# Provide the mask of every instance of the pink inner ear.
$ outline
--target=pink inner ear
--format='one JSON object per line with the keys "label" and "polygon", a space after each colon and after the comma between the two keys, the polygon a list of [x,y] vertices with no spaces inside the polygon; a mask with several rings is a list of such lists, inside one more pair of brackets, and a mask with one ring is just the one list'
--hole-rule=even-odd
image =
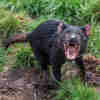
{"label": "pink inner ear", "polygon": [[86,34],[87,36],[90,35],[90,24],[89,24],[85,26]]}
{"label": "pink inner ear", "polygon": [[57,31],[58,33],[62,32],[62,27],[64,23],[62,21],[58,26]]}

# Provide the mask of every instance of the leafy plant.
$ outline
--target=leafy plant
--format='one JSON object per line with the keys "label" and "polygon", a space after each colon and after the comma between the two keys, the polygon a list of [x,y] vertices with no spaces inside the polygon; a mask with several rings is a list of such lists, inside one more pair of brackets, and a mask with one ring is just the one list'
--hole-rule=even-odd
{"label": "leafy plant", "polygon": [[7,38],[8,37],[12,34],[14,34],[16,32],[20,31],[20,30],[22,27],[19,21],[20,20],[17,20],[15,16],[10,12],[3,9],[0,9],[0,36]]}
{"label": "leafy plant", "polygon": [[55,100],[99,100],[100,98],[98,98],[98,96],[96,94],[95,89],[91,88],[86,85],[84,85],[78,80],[73,79],[75,80],[69,80],[65,81],[61,84],[61,88],[59,89],[56,97]]}
{"label": "leafy plant", "polygon": [[99,24],[97,25],[92,25],[91,28],[91,34],[89,39],[88,52],[92,53],[93,55],[100,58],[100,45],[99,47],[100,39],[100,30],[99,29],[100,25]]}
{"label": "leafy plant", "polygon": [[[95,56],[100,57],[100,48],[99,44],[100,40],[99,38],[100,30],[99,32],[100,22],[100,5],[99,7],[100,0],[66,0],[68,1],[64,0],[2,0],[4,1],[0,1],[0,8],[3,8],[1,9],[0,10],[0,35],[7,36],[7,37],[14,33],[15,33],[18,31],[31,31],[38,25],[42,22],[48,19],[59,19],[63,20],[67,23],[70,24],[83,26],[87,24],[91,24],[91,31],[92,33],[89,39],[89,46],[88,51],[95,55]],[[19,12],[26,12],[24,13],[27,17],[31,16],[34,20],[30,19],[32,20],[28,22],[28,21],[24,23],[25,29],[22,25],[18,19],[16,19],[15,14],[16,12],[18,16],[19,14]],[[28,15],[30,16],[27,16]]]}
{"label": "leafy plant", "polygon": [[18,68],[23,67],[33,67],[34,63],[34,59],[32,55],[32,51],[28,48],[21,48],[21,49],[17,51],[16,56],[16,61],[14,67],[14,68],[18,67],[16,68],[20,67]]}
{"label": "leafy plant", "polygon": [[3,71],[3,65],[4,67],[6,60],[6,58],[5,53],[6,55],[4,48],[0,48],[0,72]]}

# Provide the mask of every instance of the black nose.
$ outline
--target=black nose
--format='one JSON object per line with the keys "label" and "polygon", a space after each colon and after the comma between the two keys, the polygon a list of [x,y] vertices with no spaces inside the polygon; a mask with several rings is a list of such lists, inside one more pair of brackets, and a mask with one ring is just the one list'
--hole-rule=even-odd
{"label": "black nose", "polygon": [[76,38],[75,38],[71,38],[70,43],[71,44],[79,43],[78,42]]}

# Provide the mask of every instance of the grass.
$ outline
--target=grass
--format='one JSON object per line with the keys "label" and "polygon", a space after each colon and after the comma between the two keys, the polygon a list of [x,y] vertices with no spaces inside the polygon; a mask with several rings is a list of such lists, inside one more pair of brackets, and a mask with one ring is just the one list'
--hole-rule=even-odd
{"label": "grass", "polygon": [[16,17],[17,16],[12,15],[14,14],[12,13],[11,12],[4,9],[0,9],[0,36],[5,37],[3,38],[8,38],[8,37],[12,35],[10,34],[14,34],[16,32],[21,31],[22,26],[19,21]]}
{"label": "grass", "polygon": [[4,49],[2,48],[0,48],[0,72],[4,71],[3,70],[4,64],[5,66],[6,58],[6,53]]}
{"label": "grass", "polygon": [[[68,1],[62,0],[29,0],[3,0],[5,1],[0,1],[1,2],[0,4],[2,8],[6,8],[7,9],[13,13],[17,13],[17,14],[21,12],[28,16],[29,16],[36,20],[34,22],[34,20],[30,22],[26,22],[25,25],[25,31],[32,31],[38,24],[47,19],[52,19],[52,18],[64,20],[67,23],[75,25],[79,25],[83,26],[87,24],[91,24],[92,28],[91,28],[93,35],[91,37],[89,44],[89,49],[91,48],[90,52],[97,55],[99,54],[100,48],[98,44],[100,41],[100,39],[98,39],[100,32],[98,27],[100,26],[100,8],[99,4],[100,0],[67,0]],[[16,32],[17,29],[18,31],[16,24],[14,24],[16,28],[13,29],[12,27],[7,29],[10,29],[6,32],[12,33],[8,31],[11,30]],[[4,28],[4,30],[8,30],[6,29]],[[20,27],[19,23],[18,26]],[[10,24],[12,22],[11,20]],[[4,26],[6,26],[5,23]]]}
{"label": "grass", "polygon": [[[85,26],[83,25],[90,24],[91,26],[91,35],[89,39],[88,52],[90,52],[97,57],[100,58],[100,44],[99,46],[100,41],[99,37],[100,37],[100,12],[100,0],[0,0],[0,39],[4,39],[2,37],[6,38],[12,35],[13,34],[24,32],[30,32],[37,26],[42,22],[49,19],[60,19],[64,21],[69,24],[76,25]],[[90,88],[86,85],[85,86],[79,81],[65,81],[65,82],[61,84],[61,88],[59,90],[55,99],[58,100],[99,100],[100,98],[96,94],[94,89]],[[16,69],[16,68],[25,67],[33,67],[34,65],[40,67],[38,63],[35,61],[30,48],[24,48],[22,45],[18,44],[20,45],[16,48],[20,48],[16,53],[16,61],[13,68]],[[5,50],[2,48],[0,48],[0,71],[3,71],[3,66],[5,65],[6,59],[5,55]],[[10,54],[13,50],[10,48],[9,48],[8,52],[10,56]],[[31,21],[26,20],[28,17],[30,20]],[[24,20],[24,24],[23,22]]]}
{"label": "grass", "polygon": [[20,67],[18,68],[23,67],[33,67],[34,63],[34,58],[32,56],[32,51],[28,48],[22,48],[16,52],[16,59],[15,66],[12,68]]}
{"label": "grass", "polygon": [[100,100],[99,95],[97,95],[95,89],[87,86],[88,85],[82,85],[84,84],[79,81],[81,80],[76,79],[78,80],[72,79],[74,80],[69,80],[65,81],[61,84],[61,88],[58,90],[57,95],[54,99],[55,100],[99,100],[99,98]]}
{"label": "grass", "polygon": [[[18,12],[23,11],[29,14],[29,15],[34,17],[35,16],[42,16],[40,15],[48,16],[46,15],[58,16],[63,19],[64,19],[70,23],[77,24],[83,24],[83,23],[85,24],[90,21],[95,20],[99,21],[98,19],[100,18],[99,16],[100,12],[99,14],[100,8],[99,3],[100,1],[98,0],[92,1],[94,0],[66,0],[68,1],[62,0],[63,1],[59,0],[50,0],[52,1],[48,0],[27,0],[29,1],[25,0],[3,0],[2,2],[1,0],[1,4],[2,8],[4,3],[4,9],[6,4],[7,6],[5,7],[14,12]],[[96,17],[96,19],[92,19],[95,17]]]}
{"label": "grass", "polygon": [[[91,24],[91,35],[89,39],[88,52],[90,52],[97,57],[100,58],[100,47],[99,45],[100,41],[99,37],[100,33],[99,29],[100,25],[100,5],[99,7],[100,0],[66,0],[68,1],[62,0],[24,0],[1,0],[0,3],[0,39],[2,39],[2,37],[6,37],[6,38],[13,34],[21,32],[30,32],[37,26],[42,22],[49,19],[60,19],[65,21],[65,23],[83,26],[87,24]],[[25,21],[28,17],[30,20],[31,21]],[[20,22],[24,19],[24,23]],[[19,15],[19,19],[18,17]]]}
{"label": "grass", "polygon": [[88,51],[92,53],[93,55],[99,58],[100,58],[100,45],[99,47],[100,39],[100,35],[99,26],[100,28],[99,24],[95,25],[92,25],[91,31],[91,35],[89,40]]}
{"label": "grass", "polygon": [[16,44],[17,48],[21,47],[20,48],[16,53],[16,60],[14,64],[13,65],[13,69],[17,70],[15,69],[17,68],[29,68],[34,67],[38,69],[40,68],[40,66],[38,62],[36,60],[31,49],[32,48],[23,48],[23,45],[22,44],[18,44],[17,46]]}

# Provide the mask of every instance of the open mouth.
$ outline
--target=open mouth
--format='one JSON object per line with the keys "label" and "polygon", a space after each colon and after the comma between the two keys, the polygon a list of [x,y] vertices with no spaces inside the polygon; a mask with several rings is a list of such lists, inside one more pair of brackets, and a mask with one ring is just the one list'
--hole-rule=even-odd
{"label": "open mouth", "polygon": [[73,43],[75,44],[68,43],[70,44],[64,44],[64,51],[65,55],[68,60],[75,60],[79,53],[80,47],[80,45],[78,44]]}

